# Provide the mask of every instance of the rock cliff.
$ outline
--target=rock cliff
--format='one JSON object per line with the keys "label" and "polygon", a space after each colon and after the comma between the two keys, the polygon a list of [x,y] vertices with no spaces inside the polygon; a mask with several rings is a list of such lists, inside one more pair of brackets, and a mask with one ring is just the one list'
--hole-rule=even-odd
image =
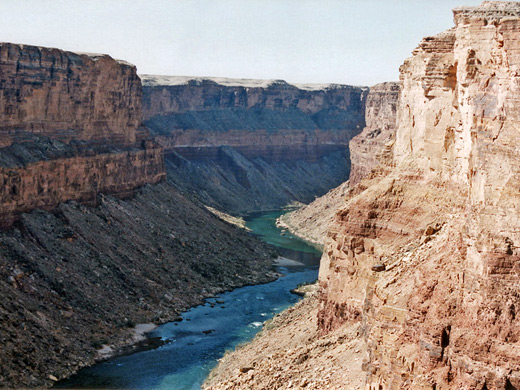
{"label": "rock cliff", "polygon": [[338,208],[342,206],[349,193],[359,181],[365,177],[380,164],[380,160],[387,159],[388,149],[395,135],[398,99],[400,83],[396,82],[387,82],[371,87],[366,99],[365,114],[366,126],[361,133],[351,139],[349,144],[351,165],[349,180],[311,203],[293,212],[284,215],[280,218],[280,222],[295,234],[322,247],[329,227]]}
{"label": "rock cliff", "polygon": [[95,205],[98,193],[108,193],[122,197],[130,196],[135,189],[146,184],[159,182],[165,178],[163,151],[154,143],[149,141],[135,147],[121,148],[110,146],[92,145],[81,143],[68,144],[42,137],[32,139],[32,142],[16,143],[8,147],[0,149],[0,180],[3,184],[0,188],[0,227],[8,227],[24,212],[37,208],[51,210],[64,201],[73,200],[87,204]]}
{"label": "rock cliff", "polygon": [[367,97],[365,112],[365,118],[366,126],[361,133],[352,139],[349,144],[351,163],[351,167],[349,179],[350,185],[353,186],[370,173],[379,163],[380,154],[384,151],[385,145],[393,140],[396,131],[397,111],[400,83],[396,82],[386,82],[371,87]]}
{"label": "rock cliff", "polygon": [[61,202],[71,200],[95,204],[97,194],[101,192],[127,196],[135,189],[147,183],[156,183],[165,178],[163,151],[156,143],[147,139],[146,131],[141,126],[142,88],[134,66],[121,61],[117,61],[106,55],[78,54],[55,49],[5,43],[0,43],[0,106],[4,108],[0,116],[0,227],[10,226],[22,213],[37,208],[51,210]]}
{"label": "rock cliff", "polygon": [[[338,388],[395,389],[520,389],[520,372],[518,259],[519,221],[518,217],[520,165],[515,155],[519,140],[518,131],[520,4],[515,2],[484,2],[481,6],[455,8],[454,13],[455,27],[439,35],[425,38],[401,68],[402,87],[397,112],[398,124],[392,148],[385,148],[381,166],[353,188],[336,214],[327,235],[319,276],[320,294],[317,326],[323,341],[320,345],[311,337],[305,347],[328,345],[328,351],[361,352],[361,368],[356,360],[339,360],[325,352],[318,356],[300,345],[286,354],[278,354],[275,347],[261,351],[271,360],[258,363],[257,368],[226,382],[223,378],[211,388],[239,389],[260,380],[254,373],[269,376],[266,365],[287,364],[294,373],[307,366],[310,379],[300,382],[301,376],[284,377],[294,389],[313,385],[321,378],[310,371],[316,367],[333,365],[335,369],[324,377]],[[356,376],[360,367],[366,375],[357,385],[341,381],[341,372],[353,370]],[[356,338],[363,341],[363,345],[349,346]],[[300,312],[295,321],[300,321],[307,314]],[[357,328],[357,336],[346,331]],[[227,371],[227,379],[238,373]]]}
{"label": "rock cliff", "polygon": [[231,288],[273,280],[277,276],[271,269],[273,251],[243,230],[226,223],[178,193],[165,179],[163,149],[150,139],[146,129],[141,126],[142,88],[134,66],[103,55],[77,54],[54,49],[2,43],[0,47],[0,170],[0,228],[0,268],[0,388],[46,387],[102,357],[98,350],[105,344],[117,349],[134,341],[134,325],[140,323],[160,323],[174,319],[179,312],[202,302],[203,298]]}
{"label": "rock cliff", "polygon": [[[279,208],[295,200],[309,202],[347,179],[349,170],[348,141],[364,127],[364,105],[368,89],[341,85],[294,85],[278,80],[203,79],[183,77],[153,76],[143,75],[143,108],[145,123],[165,149],[170,173],[176,177],[177,185],[187,193],[194,194],[205,202],[236,214]],[[196,184],[182,178],[191,176],[194,169],[201,175],[200,183]],[[234,183],[232,189],[227,188],[227,183]],[[234,196],[229,196],[230,189]]]}
{"label": "rock cliff", "polygon": [[134,66],[123,61],[114,60],[109,55],[74,53],[55,49],[7,43],[0,43],[0,105],[3,111],[0,117],[0,146],[5,146],[29,133],[46,136],[64,141],[81,140],[116,143],[127,145],[133,144],[136,139],[136,130],[140,126],[142,113],[141,108],[142,88]]}
{"label": "rock cliff", "polygon": [[444,388],[511,389],[520,386],[519,323],[516,313],[519,293],[517,270],[518,214],[520,166],[514,152],[518,144],[518,81],[520,21],[519,3],[485,2],[480,6],[454,9],[455,28],[433,37],[425,38],[401,68],[402,89],[398,112],[398,123],[392,161],[385,170],[360,183],[360,192],[352,196],[337,214],[328,234],[326,249],[320,271],[321,297],[319,325],[323,333],[331,332],[345,323],[359,322],[367,345],[364,367],[370,389],[440,389]]}

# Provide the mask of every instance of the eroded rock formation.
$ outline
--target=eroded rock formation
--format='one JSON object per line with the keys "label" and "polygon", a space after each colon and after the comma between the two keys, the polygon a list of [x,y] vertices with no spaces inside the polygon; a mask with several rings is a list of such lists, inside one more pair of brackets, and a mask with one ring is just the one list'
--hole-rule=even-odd
{"label": "eroded rock formation", "polygon": [[321,261],[320,280],[322,291],[319,325],[323,333],[331,332],[346,323],[359,322],[368,347],[364,368],[367,373],[367,383],[371,389],[443,389],[511,389],[520,386],[520,347],[518,339],[520,324],[516,312],[519,301],[517,258],[519,193],[515,189],[520,181],[520,165],[515,153],[519,140],[518,131],[519,113],[516,107],[519,96],[517,69],[519,65],[520,7],[518,3],[485,2],[480,6],[454,9],[456,28],[423,41],[401,68],[402,90],[398,112],[398,126],[392,159],[386,169],[361,182],[359,189],[338,213],[328,235],[326,253]]}
{"label": "eroded rock formation", "polygon": [[21,213],[37,208],[50,210],[63,201],[72,200],[94,204],[100,192],[125,196],[146,183],[156,183],[165,178],[165,172],[162,149],[153,141],[146,139],[147,131],[141,127],[142,88],[134,66],[121,61],[117,61],[106,55],[78,54],[55,49],[5,43],[0,43],[0,105],[3,109],[0,118],[0,227],[10,226]]}
{"label": "eroded rock formation", "polygon": [[0,43],[0,105],[3,111],[0,117],[0,146],[5,146],[29,133],[46,136],[64,141],[83,140],[115,143],[127,145],[133,144],[136,139],[136,131],[142,120],[141,104],[142,88],[134,66],[123,61],[114,60],[109,55],[74,53],[55,49],[7,43]]}
{"label": "eroded rock formation", "polygon": [[349,144],[351,163],[351,167],[349,179],[350,185],[353,186],[370,173],[379,163],[380,154],[385,150],[385,145],[393,140],[396,130],[397,111],[400,83],[396,82],[386,82],[371,87],[367,97],[365,112],[365,118],[366,126],[361,133],[352,139]]}
{"label": "eroded rock formation", "polygon": [[[293,200],[309,202],[347,179],[349,171],[348,141],[364,127],[364,106],[367,89],[342,85],[292,85],[283,81],[263,80],[205,79],[144,75],[144,121],[166,151],[169,170],[180,188],[213,206],[237,214],[282,207]],[[201,183],[195,183],[184,178],[192,177],[195,170]]]}

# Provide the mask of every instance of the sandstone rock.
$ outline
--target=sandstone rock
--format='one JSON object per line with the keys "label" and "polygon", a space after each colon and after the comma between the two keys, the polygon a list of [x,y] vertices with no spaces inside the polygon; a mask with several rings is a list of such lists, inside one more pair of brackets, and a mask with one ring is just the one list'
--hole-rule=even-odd
{"label": "sandstone rock", "polygon": [[165,177],[162,149],[153,142],[146,139],[146,131],[141,128],[142,87],[134,66],[106,55],[78,54],[55,49],[5,43],[0,43],[0,106],[5,108],[0,120],[0,227],[10,226],[19,215],[35,208],[52,209],[61,202],[72,200],[94,204],[101,191],[127,197],[137,188],[148,183],[156,183]]}
{"label": "sandstone rock", "polygon": [[[386,165],[359,183],[357,191],[352,191],[330,227],[320,270],[321,301],[318,322],[323,335],[359,321],[368,349],[366,388],[409,389],[508,389],[520,375],[519,338],[520,324],[515,313],[518,299],[518,250],[513,243],[520,240],[518,210],[520,192],[512,190],[520,184],[520,165],[516,156],[519,122],[517,72],[519,68],[520,5],[512,2],[484,2],[482,6],[458,8],[454,11],[456,27],[437,36],[425,38],[401,68],[402,85],[398,109],[398,126],[392,151]],[[392,258],[392,264],[375,279],[370,269],[384,258]],[[352,240],[360,238],[369,249],[359,254],[350,249]],[[438,220],[445,221],[440,230]]]}
{"label": "sandstone rock", "polygon": [[380,158],[386,144],[394,139],[396,128],[397,112],[400,83],[396,82],[388,82],[372,86],[367,96],[365,115],[366,126],[361,133],[352,139],[349,144],[351,160],[351,168],[349,180],[351,186],[355,185],[363,178],[369,174],[379,163]]}
{"label": "sandstone rock", "polygon": [[0,106],[4,108],[0,120],[0,146],[7,146],[14,140],[22,139],[25,134],[36,134],[62,140],[67,142],[74,139],[130,145],[136,141],[136,132],[141,123],[141,100],[142,88],[134,66],[125,62],[116,60],[107,55],[75,53],[63,51],[58,49],[8,43],[0,43],[0,74],[1,83]]}
{"label": "sandstone rock", "polygon": [[14,144],[0,150],[0,227],[7,227],[22,213],[37,208],[51,210],[61,202],[73,200],[91,204],[95,204],[100,193],[109,193],[123,197],[128,196],[137,188],[149,183],[157,183],[165,178],[164,164],[162,149],[153,143],[148,142],[138,146],[125,148],[95,147],[88,145],[73,146],[36,137],[31,143]]}

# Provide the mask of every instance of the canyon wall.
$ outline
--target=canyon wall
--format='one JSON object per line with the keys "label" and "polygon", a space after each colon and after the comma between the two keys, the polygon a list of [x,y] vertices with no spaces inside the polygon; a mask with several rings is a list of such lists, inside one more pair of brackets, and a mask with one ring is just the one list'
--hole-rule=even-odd
{"label": "canyon wall", "polygon": [[400,83],[396,82],[386,82],[371,87],[367,97],[365,112],[365,118],[366,126],[361,133],[352,139],[349,144],[351,163],[351,169],[349,179],[350,185],[353,186],[370,173],[379,163],[379,158],[385,149],[385,145],[393,140],[396,131],[397,111]]}
{"label": "canyon wall", "polygon": [[80,140],[115,143],[127,145],[135,143],[136,131],[141,123],[141,110],[142,88],[134,66],[123,61],[114,60],[109,55],[74,53],[55,49],[7,43],[0,43],[0,105],[3,110],[0,116],[0,146],[5,146],[27,134],[42,135],[65,141]]}
{"label": "canyon wall", "polygon": [[346,325],[357,323],[367,346],[363,366],[367,376],[367,389],[512,389],[520,387],[520,358],[518,306],[518,246],[520,165],[515,153],[519,140],[519,70],[520,4],[513,2],[485,2],[480,6],[454,9],[455,28],[433,37],[425,38],[401,68],[402,89],[398,110],[398,124],[392,158],[386,158],[387,165],[362,181],[337,213],[329,231],[320,271],[321,298],[318,325],[323,335]]}
{"label": "canyon wall", "polygon": [[105,55],[72,53],[56,49],[6,43],[0,43],[0,104],[4,111],[0,115],[0,227],[8,227],[22,213],[36,208],[51,209],[66,200],[95,203],[97,194],[104,192],[123,196],[131,194],[134,189],[147,183],[157,183],[166,177],[162,149],[147,137],[147,131],[141,127],[141,115],[142,87],[134,66]]}
{"label": "canyon wall", "polygon": [[[347,146],[350,139],[364,128],[364,114],[367,89],[342,85],[293,85],[283,81],[265,80],[213,79],[143,75],[143,109],[144,121],[166,152],[167,165],[176,185],[185,192],[196,196],[207,204],[237,214],[279,208],[295,200],[309,202],[347,179],[350,166]],[[195,170],[200,180],[189,180]]]}
{"label": "canyon wall", "polygon": [[123,197],[131,195],[136,188],[149,183],[156,183],[164,179],[165,175],[162,149],[152,142],[143,142],[139,147],[118,149],[114,147],[71,145],[45,138],[32,140],[35,142],[15,144],[0,150],[0,200],[0,227],[8,227],[24,212],[37,208],[51,210],[64,201],[73,200],[95,205],[98,193],[108,193]]}
{"label": "canyon wall", "polygon": [[284,215],[280,218],[280,223],[302,238],[323,247],[326,234],[338,208],[343,205],[347,196],[351,196],[350,191],[357,191],[355,184],[368,175],[382,162],[388,159],[388,152],[395,136],[398,99],[400,87],[400,82],[386,82],[371,87],[366,99],[365,112],[365,118],[366,126],[361,133],[351,139],[349,144],[351,165],[349,180],[308,204],[299,209]]}

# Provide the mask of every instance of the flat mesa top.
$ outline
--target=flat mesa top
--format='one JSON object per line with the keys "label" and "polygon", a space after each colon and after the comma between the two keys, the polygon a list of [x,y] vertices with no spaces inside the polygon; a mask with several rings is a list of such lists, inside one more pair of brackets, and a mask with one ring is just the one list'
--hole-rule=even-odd
{"label": "flat mesa top", "polygon": [[222,86],[252,88],[266,88],[271,86],[280,85],[292,86],[301,90],[314,91],[329,89],[337,89],[352,88],[352,86],[337,84],[306,84],[288,83],[283,80],[276,80],[246,79],[218,77],[201,77],[179,76],[151,75],[141,74],[138,76],[141,78],[143,85],[152,87],[159,86],[178,86],[192,84],[199,85],[206,81],[213,82]]}
{"label": "flat mesa top", "polygon": [[520,17],[520,2],[512,1],[484,1],[483,3],[477,6],[463,6],[454,8],[453,12],[456,18],[460,16],[465,17],[485,17],[495,19],[495,18],[514,17]]}

